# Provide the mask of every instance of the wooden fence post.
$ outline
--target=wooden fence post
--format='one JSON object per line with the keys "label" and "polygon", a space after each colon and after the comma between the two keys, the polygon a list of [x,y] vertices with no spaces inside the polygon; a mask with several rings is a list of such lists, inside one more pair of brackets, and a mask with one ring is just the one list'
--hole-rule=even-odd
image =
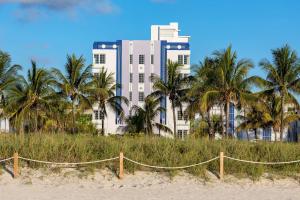
{"label": "wooden fence post", "polygon": [[124,176],[124,161],[123,163],[124,159],[124,155],[123,152],[120,152],[119,161],[119,179],[122,179]]}
{"label": "wooden fence post", "polygon": [[14,178],[17,178],[19,175],[19,166],[18,161],[19,157],[17,152],[15,152],[13,158],[13,162],[14,160],[13,165],[13,172]]}
{"label": "wooden fence post", "polygon": [[223,180],[224,176],[224,153],[222,152],[220,152],[220,164],[219,168],[220,172],[219,171],[220,180]]}

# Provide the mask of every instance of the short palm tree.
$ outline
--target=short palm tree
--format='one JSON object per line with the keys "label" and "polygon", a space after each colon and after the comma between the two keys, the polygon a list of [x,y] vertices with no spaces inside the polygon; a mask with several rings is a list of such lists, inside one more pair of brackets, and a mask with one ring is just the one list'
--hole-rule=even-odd
{"label": "short palm tree", "polygon": [[98,108],[101,120],[102,120],[102,129],[101,129],[103,136],[105,132],[104,127],[104,122],[106,116],[107,118],[107,106],[117,113],[121,118],[123,116],[123,112],[122,103],[128,105],[128,100],[126,97],[122,96],[117,96],[115,95],[116,89],[121,86],[116,84],[114,78],[113,73],[108,73],[107,70],[106,70],[102,68],[99,74],[98,74],[93,77],[93,86],[91,90],[91,96],[93,100],[94,103],[98,104]]}
{"label": "short palm tree", "polygon": [[152,96],[149,96],[145,98],[145,102],[143,106],[144,107],[142,107],[135,105],[132,108],[132,114],[133,112],[135,117],[131,117],[131,119],[135,119],[136,122],[140,124],[135,124],[136,128],[137,126],[136,130],[140,129],[138,127],[142,127],[142,131],[147,135],[155,133],[154,132],[154,128],[158,128],[156,129],[161,130],[172,133],[171,129],[164,125],[160,123],[156,122],[157,118],[161,112],[164,112],[165,110],[164,108],[160,106],[160,99]]}
{"label": "short palm tree", "polygon": [[56,84],[60,91],[60,93],[71,100],[72,106],[72,133],[74,133],[76,125],[75,122],[75,111],[80,104],[91,107],[90,100],[88,96],[88,92],[91,86],[92,75],[91,72],[91,65],[85,67],[85,60],[82,55],[78,58],[74,55],[67,55],[67,61],[65,65],[65,75],[58,69],[52,69],[52,73],[56,76]]}
{"label": "short palm tree", "polygon": [[167,72],[167,76],[166,81],[162,80],[161,78],[157,76],[153,76],[152,79],[154,83],[153,86],[154,91],[152,95],[155,96],[159,96],[163,98],[167,96],[168,97],[171,104],[172,111],[173,115],[173,133],[175,137],[177,133],[176,128],[176,117],[175,108],[177,107],[181,108],[182,106],[181,100],[188,90],[188,86],[187,82],[188,78],[184,78],[179,72],[181,65],[177,63],[179,62],[173,62],[169,60],[168,59]]}
{"label": "short palm tree", "polygon": [[253,79],[259,87],[263,88],[262,93],[269,95],[273,95],[274,92],[280,94],[280,101],[282,110],[280,111],[281,113],[280,139],[283,140],[284,122],[284,110],[286,98],[290,99],[295,106],[299,109],[299,104],[295,95],[296,94],[300,94],[300,78],[299,74],[300,70],[300,62],[295,51],[291,50],[291,49],[287,44],[281,48],[279,48],[272,50],[273,64],[267,60],[261,60],[260,65],[267,73],[266,79],[257,76]]}
{"label": "short palm tree", "polygon": [[225,110],[226,130],[226,135],[229,136],[229,111],[230,103],[238,103],[241,101],[245,101],[248,99],[250,100],[252,95],[250,93],[248,73],[253,66],[252,62],[247,59],[237,60],[237,53],[232,51],[231,45],[225,50],[221,51],[217,51],[214,53],[216,65],[215,63],[214,68],[213,79],[214,83],[205,92],[202,98],[202,109],[206,110],[209,104],[209,100],[218,97],[221,103],[221,110]]}
{"label": "short palm tree", "polygon": [[[260,99],[258,103],[253,105],[247,113],[246,116],[237,116],[243,121],[237,129],[242,130],[253,129],[256,133],[258,128],[272,128],[275,134],[275,141],[277,141],[277,136],[280,130],[280,127],[287,127],[290,123],[300,119],[300,115],[293,111],[289,111],[284,113],[283,119],[281,122],[281,96],[274,94],[266,96],[260,95]],[[290,103],[289,99],[286,98],[284,103],[286,104]],[[255,133],[256,138],[257,140],[257,136]]]}
{"label": "short palm tree", "polygon": [[[195,70],[194,77],[193,76],[191,87],[187,94],[187,99],[189,99],[188,104],[187,111],[192,119],[196,113],[200,113],[202,121],[203,121],[207,124],[209,137],[211,139],[213,139],[215,134],[214,129],[215,124],[212,119],[211,112],[212,107],[219,103],[219,98],[216,96],[212,96],[208,101],[206,105],[206,110],[202,110],[202,98],[206,91],[214,87],[216,83],[214,74],[214,70],[216,62],[211,58],[206,57]],[[220,127],[223,122],[220,122]]]}
{"label": "short palm tree", "polygon": [[44,117],[46,112],[50,111],[52,106],[52,102],[56,100],[56,95],[55,91],[52,86],[53,86],[54,80],[47,70],[41,68],[37,68],[35,61],[32,61],[32,65],[30,70],[28,70],[27,80],[23,77],[19,77],[18,82],[13,86],[9,88],[8,93],[8,104],[6,108],[10,114],[10,118],[14,121],[19,128],[20,131],[23,131],[23,121],[29,123],[34,120],[34,129],[36,133],[38,130],[38,120]]}

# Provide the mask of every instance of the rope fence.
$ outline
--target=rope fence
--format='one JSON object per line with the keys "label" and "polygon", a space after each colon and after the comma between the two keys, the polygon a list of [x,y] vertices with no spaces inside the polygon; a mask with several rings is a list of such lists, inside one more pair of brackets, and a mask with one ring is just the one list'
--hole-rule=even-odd
{"label": "rope fence", "polygon": [[117,157],[110,158],[99,160],[83,162],[75,162],[71,163],[67,162],[56,162],[37,160],[20,156],[16,153],[14,153],[14,156],[0,160],[0,163],[5,163],[5,162],[13,160],[13,172],[14,178],[18,177],[19,173],[19,160],[21,160],[43,164],[60,165],[64,166],[75,165],[83,165],[94,164],[112,161],[119,160],[119,177],[121,180],[124,176],[124,160],[125,160],[131,163],[145,167],[156,169],[164,169],[168,170],[185,169],[190,168],[209,163],[219,159],[219,177],[222,181],[224,177],[224,158],[230,160],[240,162],[253,164],[270,165],[278,165],[289,164],[300,163],[300,160],[287,161],[275,162],[271,162],[255,161],[240,159],[228,156],[226,156],[221,151],[219,156],[212,158],[208,160],[193,164],[184,166],[159,166],[147,164],[133,160],[129,158],[124,156],[123,152],[120,152],[120,155]]}
{"label": "rope fence", "polygon": [[0,164],[1,163],[8,161],[13,160],[13,157],[9,157],[11,158],[8,158],[0,160]]}
{"label": "rope fence", "polygon": [[216,157],[209,160],[198,163],[185,166],[172,167],[160,166],[155,166],[142,163],[132,160],[126,157],[124,157],[124,159],[135,164],[145,167],[159,169],[170,169],[168,170],[177,169],[184,169],[194,167],[208,163],[213,161],[219,159],[219,156]]}
{"label": "rope fence", "polygon": [[288,164],[299,163],[300,161],[300,160],[289,161],[275,162],[266,162],[258,161],[254,161],[239,159],[227,156],[224,156],[224,158],[228,158],[227,159],[236,161],[241,162],[253,164],[269,165],[277,165]]}
{"label": "rope fence", "polygon": [[22,157],[20,155],[19,159],[31,162],[34,162],[44,164],[61,165],[80,165],[95,164],[104,162],[111,161],[119,159],[119,157],[117,157],[106,159],[93,161],[83,162],[68,163],[66,162],[56,162],[44,161],[38,160]]}

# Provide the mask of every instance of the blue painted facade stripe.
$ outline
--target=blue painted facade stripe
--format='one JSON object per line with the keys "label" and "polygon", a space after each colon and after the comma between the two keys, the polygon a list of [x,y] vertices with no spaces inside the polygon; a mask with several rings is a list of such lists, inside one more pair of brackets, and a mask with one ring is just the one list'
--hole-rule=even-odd
{"label": "blue painted facade stripe", "polygon": [[[100,42],[94,42],[93,45],[93,49],[117,49],[113,47],[115,46],[113,45],[117,45],[118,42],[122,40],[117,40],[119,41],[112,42],[108,42],[104,41]],[[102,45],[105,45],[105,48],[102,47]]]}
{"label": "blue painted facade stripe", "polygon": [[[116,65],[116,83],[121,86],[116,88],[116,95],[118,96],[122,96],[122,65],[122,42],[123,41],[119,40],[115,43],[111,45],[117,45],[116,52],[116,58],[117,56]],[[115,123],[118,124],[119,118],[119,113],[116,113],[116,116]],[[119,103],[121,103],[120,101]]]}
{"label": "blue painted facade stripe", "polygon": [[[167,42],[165,41],[161,41],[161,58],[160,74],[160,78],[165,82],[166,82],[167,76],[166,77],[167,69],[167,48],[166,50]],[[163,97],[161,100],[161,108],[162,106],[165,110],[165,111],[161,111],[160,118],[160,123],[165,124],[166,124],[166,106],[166,97]]]}
{"label": "blue painted facade stripe", "polygon": [[267,127],[269,128],[264,128],[263,131],[262,139],[267,141],[271,141],[271,137],[272,129],[271,127]]}

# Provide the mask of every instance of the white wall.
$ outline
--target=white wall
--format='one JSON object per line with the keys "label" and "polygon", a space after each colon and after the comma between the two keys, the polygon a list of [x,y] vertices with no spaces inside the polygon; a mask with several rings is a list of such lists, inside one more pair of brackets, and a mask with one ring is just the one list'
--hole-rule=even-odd
{"label": "white wall", "polygon": [[[99,73],[102,67],[103,67],[108,70],[109,73],[113,73],[114,74],[114,78],[116,81],[116,75],[117,55],[117,50],[115,49],[93,49],[93,65],[92,72],[95,73]],[[115,113],[111,108],[107,107],[107,111],[108,115],[105,119],[104,123],[105,133],[106,134],[112,133],[113,134],[117,133],[118,127],[119,126],[115,124],[115,117],[116,117]],[[95,64],[94,55],[95,54],[105,54],[106,56],[106,63],[104,64]],[[99,118],[99,120],[95,120],[94,112],[92,112],[92,121],[96,126],[97,130],[102,128],[102,122]],[[93,110],[98,110],[98,106],[96,103],[93,107]]]}
{"label": "white wall", "polygon": [[[178,55],[189,55],[190,57],[190,50],[168,50],[167,53],[167,59],[173,61],[173,62],[177,62],[178,60]],[[190,121],[180,120],[178,120],[177,114],[180,109],[178,108],[175,109],[176,121],[176,125],[177,131],[180,130],[187,130],[189,134],[190,126]],[[170,102],[167,97],[167,125],[173,132],[174,126],[173,117],[172,106],[171,102]],[[190,74],[190,63],[188,63],[188,64],[181,67],[179,72],[185,74]],[[186,109],[187,105],[183,103],[182,110],[183,111]]]}

